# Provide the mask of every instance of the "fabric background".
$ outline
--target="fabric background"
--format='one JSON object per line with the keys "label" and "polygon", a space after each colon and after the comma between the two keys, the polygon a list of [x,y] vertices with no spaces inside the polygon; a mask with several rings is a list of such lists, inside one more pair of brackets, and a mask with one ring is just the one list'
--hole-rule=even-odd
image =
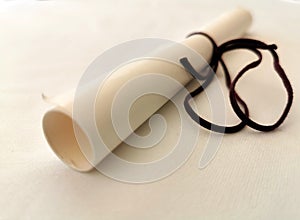
{"label": "fabric background", "polygon": [[[300,169],[299,158],[300,152],[298,94],[300,77],[299,72],[300,4],[278,0],[254,1],[178,0],[170,1],[146,0],[108,1],[15,1],[0,2],[0,144],[0,219],[155,219],[296,219],[300,217]],[[203,130],[204,137],[187,163],[172,175],[160,181],[142,185],[120,183],[104,176],[95,171],[87,174],[75,172],[61,163],[51,150],[44,137],[41,125],[42,116],[51,106],[42,101],[41,94],[56,95],[75,87],[82,73],[98,54],[118,43],[133,39],[147,37],[158,37],[178,41],[222,13],[237,6],[242,6],[253,11],[254,21],[248,36],[277,44],[281,61],[294,87],[295,99],[291,112],[282,127],[271,133],[259,133],[247,128],[240,133],[225,136],[216,156],[206,169],[197,169],[200,156],[203,151],[208,131]],[[243,82],[244,87],[240,88],[249,104],[250,111],[256,120],[267,122],[275,119],[283,108],[286,98],[279,80],[274,75],[271,62],[267,62]],[[247,62],[247,57],[235,52],[225,57],[233,73]],[[236,120],[229,111],[229,122]]]}

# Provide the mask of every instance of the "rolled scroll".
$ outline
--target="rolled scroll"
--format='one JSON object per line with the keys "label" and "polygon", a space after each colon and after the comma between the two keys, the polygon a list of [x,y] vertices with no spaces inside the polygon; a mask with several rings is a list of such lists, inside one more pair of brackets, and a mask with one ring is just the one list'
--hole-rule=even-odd
{"label": "rolled scroll", "polygon": [[[112,113],[113,101],[118,92],[121,87],[132,79],[145,75],[150,72],[158,72],[167,77],[172,78],[182,85],[186,85],[194,78],[179,65],[162,60],[148,59],[144,59],[128,63],[115,70],[104,82],[94,101],[95,123],[97,130],[101,132],[102,141],[106,144],[107,149],[100,148],[91,143],[92,134],[90,134],[86,124],[93,122],[78,120],[73,116],[74,100],[73,95],[67,95],[55,102],[57,106],[46,113],[43,119],[43,127],[46,138],[49,144],[60,159],[75,170],[80,171],[88,171],[92,169],[131,134],[131,132],[137,129],[141,125],[169,100],[164,97],[150,94],[144,97],[133,105],[128,116],[130,122],[131,130],[126,130],[120,135],[116,130],[112,118]],[[251,24],[251,16],[249,12],[242,9],[237,9],[221,16],[216,20],[202,28],[201,31],[206,33],[213,37],[218,44],[230,39],[243,35]],[[199,54],[208,62],[212,55],[212,45],[208,39],[200,35],[194,35],[180,42],[183,46]],[[163,54],[163,57],[170,56],[180,58],[187,55],[182,50],[175,46],[153,52],[157,54]],[[83,100],[89,98],[98,87],[97,83],[89,82],[76,96]],[[175,95],[181,88],[177,86],[166,86],[165,91],[170,97]],[[157,86],[157,81],[149,79],[147,83],[148,86]],[[91,114],[82,103],[80,111],[86,114]],[[195,67],[200,68],[203,63],[199,62]]]}

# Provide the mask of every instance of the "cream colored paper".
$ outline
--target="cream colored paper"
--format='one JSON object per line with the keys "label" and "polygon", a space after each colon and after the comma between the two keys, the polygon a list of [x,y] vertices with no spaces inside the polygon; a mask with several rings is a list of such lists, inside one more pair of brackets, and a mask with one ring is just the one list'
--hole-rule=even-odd
{"label": "cream colored paper", "polygon": [[[94,166],[90,164],[96,164],[106,157],[108,153],[92,146],[88,140],[89,135],[81,125],[80,123],[72,120],[73,95],[69,94],[49,101],[56,104],[56,107],[46,113],[43,120],[43,126],[44,132],[49,144],[57,155],[68,165],[78,171],[90,171]],[[123,140],[116,133],[111,118],[111,110],[114,97],[121,86],[133,78],[150,72],[154,72],[158,71],[166,76],[171,77],[183,85],[187,85],[192,79],[191,75],[177,65],[159,60],[146,59],[127,64],[114,72],[105,82],[95,101],[96,123],[98,129],[102,131],[103,140],[112,152]],[[215,39],[218,44],[232,38],[241,36],[251,24],[251,16],[248,11],[241,9],[237,9],[220,17],[216,20],[201,29]],[[165,104],[168,100],[160,96],[150,95],[138,103],[132,106],[132,114],[128,116],[133,130],[137,129],[141,125],[153,114]],[[192,49],[201,55],[208,62],[212,54],[212,46],[208,39],[200,35],[196,35],[183,40],[182,44]],[[88,96],[92,90],[97,89],[93,83],[86,87],[86,93],[80,95],[83,97]],[[176,87],[167,87],[169,93],[174,95],[178,92],[180,88]],[[171,55],[179,58],[182,57],[181,50],[176,51],[169,48],[172,53]],[[75,136],[72,122],[79,132]],[[80,148],[77,141],[78,138],[83,141]],[[123,135],[126,137],[130,135],[129,132]],[[161,51],[161,53],[167,53],[170,51]],[[85,157],[81,151],[82,149],[85,153]],[[154,83],[150,81],[149,84]]]}

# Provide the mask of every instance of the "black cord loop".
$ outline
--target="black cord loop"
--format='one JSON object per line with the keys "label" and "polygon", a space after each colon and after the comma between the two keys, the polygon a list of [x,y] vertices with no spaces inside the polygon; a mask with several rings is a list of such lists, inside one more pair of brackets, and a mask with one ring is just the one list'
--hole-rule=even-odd
{"label": "black cord loop", "polygon": [[[289,113],[293,100],[293,90],[291,84],[279,62],[279,58],[276,52],[277,46],[274,44],[268,45],[258,40],[242,38],[228,41],[219,46],[215,42],[209,35],[203,32],[195,32],[187,36],[189,37],[193,35],[203,35],[209,39],[213,46],[213,51],[211,60],[209,65],[213,72],[204,76],[200,74],[204,70],[202,69],[200,73],[195,70],[186,57],[180,59],[181,63],[187,72],[188,72],[195,78],[199,80],[206,80],[199,87],[186,96],[184,103],[185,110],[193,120],[201,126],[209,130],[221,133],[234,133],[239,131],[245,127],[246,125],[258,131],[272,131],[281,125]],[[262,53],[258,50],[267,50],[272,54],[274,63],[274,68],[281,79],[288,95],[288,101],[282,114],[278,120],[272,125],[263,125],[253,121],[249,117],[249,111],[247,105],[237,93],[235,90],[236,85],[238,81],[247,71],[256,67],[262,62]],[[192,98],[203,92],[208,85],[212,82],[220,62],[225,75],[226,85],[229,91],[230,102],[234,111],[241,121],[239,124],[232,126],[223,126],[212,123],[206,120],[200,116],[194,111],[189,102]],[[258,59],[245,66],[231,82],[230,74],[226,65],[222,58],[223,53],[236,49],[246,49],[251,51],[257,55]],[[240,105],[242,106],[243,110],[241,109]]]}

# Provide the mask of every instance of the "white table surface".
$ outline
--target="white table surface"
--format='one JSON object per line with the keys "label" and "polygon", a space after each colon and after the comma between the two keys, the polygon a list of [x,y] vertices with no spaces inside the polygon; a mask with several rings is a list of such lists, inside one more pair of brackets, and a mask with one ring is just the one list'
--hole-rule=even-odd
{"label": "white table surface", "polygon": [[[264,1],[218,1],[212,0],[160,1],[156,0],[98,1],[28,1],[9,0],[0,2],[0,163],[0,219],[176,219],[300,219],[300,147],[299,102],[298,93],[300,77],[299,59],[300,43],[300,4],[276,0]],[[108,178],[96,172],[85,174],[73,171],[60,162],[48,145],[44,137],[41,125],[41,120],[44,113],[50,106],[42,101],[41,94],[54,95],[75,87],[82,73],[92,60],[102,52],[118,43],[133,39],[145,37],[159,37],[177,41],[223,12],[238,6],[242,6],[253,11],[254,22],[249,34],[264,41],[277,43],[281,61],[294,87],[295,99],[292,110],[283,126],[271,133],[258,133],[246,128],[240,133],[225,136],[216,157],[209,166],[201,171],[196,167],[203,148],[199,145],[188,162],[174,174],[158,182],[138,185],[121,183]],[[278,109],[265,103],[263,97],[272,103],[285,98],[280,82],[271,84],[264,73],[270,69],[270,64],[260,69],[255,79],[259,87],[268,86],[269,90],[254,89],[252,98],[249,102],[254,115],[266,109],[274,119]],[[241,56],[233,56],[230,62],[233,66],[243,62]]]}

